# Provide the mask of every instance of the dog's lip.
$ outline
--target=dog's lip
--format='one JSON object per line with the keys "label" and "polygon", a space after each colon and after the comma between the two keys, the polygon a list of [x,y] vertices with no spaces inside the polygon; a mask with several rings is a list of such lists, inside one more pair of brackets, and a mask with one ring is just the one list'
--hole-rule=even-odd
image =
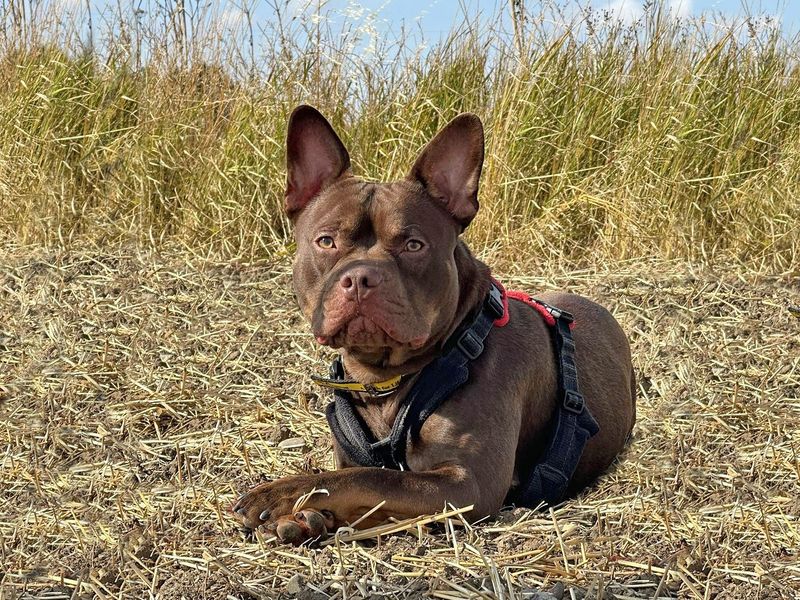
{"label": "dog's lip", "polygon": [[[429,341],[429,337],[428,333],[415,336],[409,339],[404,339],[398,336],[396,330],[380,320],[377,320],[357,312],[355,315],[343,322],[334,331],[328,332],[314,332],[315,338],[318,343],[322,345],[334,347],[336,338],[344,331],[352,321],[358,318],[366,319],[375,325],[390,339],[398,344],[406,345],[415,350],[422,348]],[[345,344],[338,343],[337,346],[344,346]]]}
{"label": "dog's lip", "polygon": [[422,335],[411,339],[408,343],[412,349],[417,350],[425,346],[429,339],[429,335]]}

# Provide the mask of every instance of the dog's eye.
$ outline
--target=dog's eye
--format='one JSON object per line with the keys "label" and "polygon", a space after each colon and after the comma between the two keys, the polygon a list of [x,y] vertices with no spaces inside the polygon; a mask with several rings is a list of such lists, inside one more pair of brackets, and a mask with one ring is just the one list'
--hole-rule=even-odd
{"label": "dog's eye", "polygon": [[317,245],[321,248],[326,250],[333,249],[336,247],[334,240],[331,236],[322,236],[316,240]]}
{"label": "dog's eye", "polygon": [[415,239],[411,239],[406,242],[405,250],[411,252],[417,252],[422,249],[424,245],[421,241]]}

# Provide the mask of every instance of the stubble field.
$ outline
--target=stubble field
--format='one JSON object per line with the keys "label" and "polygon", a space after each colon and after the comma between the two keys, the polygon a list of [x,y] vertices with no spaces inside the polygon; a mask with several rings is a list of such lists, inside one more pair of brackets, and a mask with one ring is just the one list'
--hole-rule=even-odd
{"label": "stubble field", "polygon": [[550,513],[511,509],[484,523],[466,526],[458,516],[436,518],[433,525],[405,524],[402,532],[349,542],[347,534],[321,549],[281,547],[266,536],[246,540],[228,510],[236,495],[258,480],[332,466],[331,446],[322,411],[328,398],[311,384],[308,375],[325,369],[329,355],[319,352],[293,306],[287,258],[250,263],[194,257],[183,251],[51,251],[6,247],[0,259],[0,368],[3,374],[0,443],[5,450],[0,473],[0,596],[7,598],[145,597],[174,598],[371,597],[532,598],[535,591],[564,591],[564,598],[791,598],[800,593],[797,449],[800,445],[800,323],[787,308],[800,303],[800,286],[787,277],[658,261],[624,263],[577,272],[539,264],[500,264],[502,280],[527,291],[564,287],[607,304],[631,337],[640,386],[639,415],[634,438],[618,464],[593,487]]}

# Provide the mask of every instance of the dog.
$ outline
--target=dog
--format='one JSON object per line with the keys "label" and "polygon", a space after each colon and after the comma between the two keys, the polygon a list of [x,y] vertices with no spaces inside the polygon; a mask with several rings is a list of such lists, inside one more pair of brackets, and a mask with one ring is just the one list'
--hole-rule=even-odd
{"label": "dog", "polygon": [[[569,293],[546,293],[536,300],[503,290],[486,265],[474,257],[460,236],[478,213],[478,190],[484,155],[484,129],[478,116],[464,113],[451,120],[422,150],[405,178],[385,184],[366,181],[353,175],[348,152],[329,122],[314,107],[296,107],[288,123],[285,210],[293,225],[297,248],[293,266],[293,285],[298,305],[318,342],[341,352],[330,377],[318,381],[337,390],[327,415],[334,431],[335,471],[287,477],[256,486],[238,499],[232,510],[247,530],[262,527],[273,530],[282,542],[298,544],[354,522],[379,505],[358,527],[433,513],[447,506],[472,507],[467,516],[473,521],[491,515],[507,504],[555,503],[581,490],[606,470],[625,445],[636,419],[635,380],[628,339],[610,312],[588,299]],[[297,499],[316,490],[300,508]]]}

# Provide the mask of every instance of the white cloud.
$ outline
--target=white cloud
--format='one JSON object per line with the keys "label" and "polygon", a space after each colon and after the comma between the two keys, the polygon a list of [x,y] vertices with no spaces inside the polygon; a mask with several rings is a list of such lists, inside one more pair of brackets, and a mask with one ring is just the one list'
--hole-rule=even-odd
{"label": "white cloud", "polygon": [[[644,11],[644,4],[643,0],[610,0],[603,8],[616,18],[624,22],[629,23],[633,22],[643,15]],[[663,5],[667,12],[676,17],[683,18],[687,17],[691,14],[692,4],[692,0],[664,0]]]}
{"label": "white cloud", "polygon": [[673,11],[676,16],[681,18],[685,18],[690,16],[692,9],[692,0],[671,0],[670,5],[670,10]]}
{"label": "white cloud", "polygon": [[638,0],[614,0],[605,7],[608,12],[618,19],[625,22],[630,22],[635,21],[642,12],[642,6]]}
{"label": "white cloud", "polygon": [[244,23],[246,19],[246,14],[241,9],[230,7],[224,10],[219,17],[219,22],[222,27],[226,29],[236,29]]}
{"label": "white cloud", "polygon": [[209,29],[217,34],[235,34],[239,32],[246,22],[247,18],[247,14],[232,2],[219,2],[210,13],[208,19]]}
{"label": "white cloud", "polygon": [[84,8],[84,4],[83,0],[53,0],[52,5],[54,10],[61,13],[65,13],[73,15],[79,12]]}

